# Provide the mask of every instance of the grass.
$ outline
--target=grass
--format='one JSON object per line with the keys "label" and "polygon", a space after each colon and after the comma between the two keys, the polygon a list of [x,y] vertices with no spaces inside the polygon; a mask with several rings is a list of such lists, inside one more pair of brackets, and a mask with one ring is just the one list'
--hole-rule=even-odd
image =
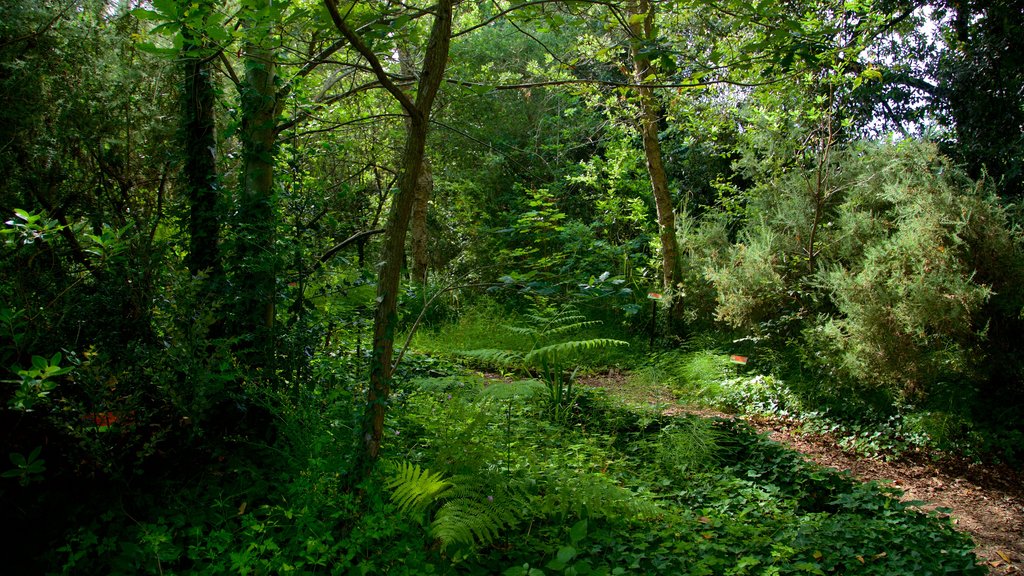
{"label": "grass", "polygon": [[647,364],[633,371],[630,375],[630,383],[636,386],[661,386],[671,389],[682,403],[696,406],[721,408],[722,382],[734,372],[728,356],[716,350],[702,350],[691,352],[668,351],[654,355]]}

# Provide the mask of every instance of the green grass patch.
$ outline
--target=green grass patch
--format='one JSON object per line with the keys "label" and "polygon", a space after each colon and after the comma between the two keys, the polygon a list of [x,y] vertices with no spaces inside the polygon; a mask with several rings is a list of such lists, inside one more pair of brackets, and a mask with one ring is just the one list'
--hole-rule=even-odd
{"label": "green grass patch", "polygon": [[642,387],[659,386],[671,389],[681,403],[707,407],[722,407],[720,400],[723,393],[722,382],[736,372],[728,355],[716,350],[701,350],[692,352],[670,351],[652,355],[644,365],[634,370],[630,375],[630,384]]}

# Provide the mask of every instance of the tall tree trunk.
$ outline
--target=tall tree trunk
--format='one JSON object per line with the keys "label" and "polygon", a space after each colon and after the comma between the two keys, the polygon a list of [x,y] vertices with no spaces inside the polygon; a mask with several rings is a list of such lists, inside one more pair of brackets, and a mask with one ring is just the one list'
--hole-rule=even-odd
{"label": "tall tree trunk", "polygon": [[[247,40],[245,46],[245,75],[241,89],[242,129],[242,184],[238,207],[237,258],[238,273],[236,287],[240,294],[240,336],[252,338],[257,361],[271,350],[271,330],[273,326],[276,285],[275,237],[276,217],[274,202],[274,151],[276,140],[276,121],[281,109],[277,95],[275,53],[268,47],[271,43],[270,22],[258,19],[247,23]],[[270,0],[263,0],[254,7],[256,11],[269,6]]]}
{"label": "tall tree trunk", "polygon": [[423,62],[414,101],[393,82],[374,53],[341,17],[335,0],[325,0],[325,4],[337,28],[370,64],[380,82],[402,106],[408,117],[398,192],[393,200],[387,224],[381,262],[379,266],[377,290],[377,308],[375,313],[369,387],[363,425],[366,463],[372,463],[378,456],[383,438],[384,420],[392,383],[394,338],[397,321],[397,301],[405,243],[423,163],[431,108],[444,76],[451,40],[453,12],[453,0],[438,0],[433,11],[434,19]]}
{"label": "tall tree trunk", "polygon": [[630,32],[632,36],[631,51],[634,67],[634,80],[639,98],[640,114],[639,124],[646,161],[657,212],[663,271],[663,288],[670,291],[675,289],[681,275],[681,270],[675,226],[672,197],[662,159],[662,155],[658,134],[658,127],[661,114],[660,106],[651,89],[645,85],[653,71],[650,60],[641,53],[644,42],[654,38],[654,7],[649,0],[634,0],[628,7]]}
{"label": "tall tree trunk", "polygon": [[[221,268],[219,249],[220,215],[217,209],[219,193],[216,160],[216,128],[214,110],[216,97],[209,64],[206,58],[199,56],[187,56],[184,62],[183,103],[183,143],[185,159],[183,173],[189,204],[188,230],[189,234],[189,250],[186,264],[193,276],[205,271],[212,276],[217,275]],[[196,48],[202,47],[200,42],[187,35],[185,43]]]}

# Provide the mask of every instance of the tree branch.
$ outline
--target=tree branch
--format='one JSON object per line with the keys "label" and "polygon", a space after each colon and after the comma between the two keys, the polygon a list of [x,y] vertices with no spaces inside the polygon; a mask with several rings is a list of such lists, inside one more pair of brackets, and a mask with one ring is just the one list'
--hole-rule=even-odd
{"label": "tree branch", "polygon": [[414,103],[402,89],[393,82],[374,52],[367,46],[360,36],[349,27],[338,11],[336,0],[323,0],[335,26],[348,41],[368,62],[381,84],[401,105],[410,116],[418,116],[419,113]]}

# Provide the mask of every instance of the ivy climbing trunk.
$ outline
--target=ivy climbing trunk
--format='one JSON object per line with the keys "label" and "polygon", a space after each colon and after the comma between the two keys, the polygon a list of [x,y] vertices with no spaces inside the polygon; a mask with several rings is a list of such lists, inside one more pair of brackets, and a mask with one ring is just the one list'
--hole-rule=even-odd
{"label": "ivy climbing trunk", "polygon": [[[185,159],[183,173],[189,204],[188,230],[189,234],[189,248],[187,263],[190,273],[196,275],[205,272],[214,277],[220,270],[219,238],[220,232],[220,215],[217,210],[219,193],[216,160],[216,127],[214,111],[216,97],[208,58],[191,54],[184,59],[183,108],[183,142]],[[196,45],[191,37],[186,37],[186,44]]]}
{"label": "ivy climbing trunk", "polygon": [[376,56],[359,35],[352,30],[339,13],[335,0],[324,0],[336,27],[359,53],[367,60],[380,83],[402,107],[408,119],[406,126],[406,140],[402,156],[399,188],[393,200],[387,223],[381,260],[378,266],[377,307],[375,311],[369,385],[363,423],[363,436],[366,462],[371,463],[378,457],[383,437],[385,415],[392,384],[394,339],[397,322],[397,296],[400,283],[406,238],[423,165],[431,108],[444,76],[451,41],[453,10],[453,0],[439,0],[432,10],[434,18],[420,71],[414,100],[394,83]]}
{"label": "ivy climbing trunk", "polygon": [[[245,74],[241,89],[242,127],[242,184],[238,204],[238,226],[236,239],[238,272],[235,287],[238,292],[240,331],[239,336],[249,341],[250,359],[255,362],[266,360],[272,348],[271,333],[273,325],[276,284],[275,244],[276,214],[274,203],[274,151],[276,139],[276,121],[280,111],[280,102],[277,96],[275,54],[269,46],[272,42],[270,17],[258,16],[246,23]],[[259,0],[253,8],[254,13],[269,13],[270,0]]]}
{"label": "ivy climbing trunk", "polygon": [[679,257],[672,198],[662,158],[658,127],[661,114],[660,106],[651,88],[646,86],[653,71],[650,60],[644,56],[643,47],[654,38],[654,5],[648,0],[633,0],[628,7],[628,22],[631,39],[631,52],[634,68],[634,78],[640,111],[639,125],[646,162],[657,212],[663,271],[663,289],[670,291],[674,290],[681,276],[681,269]]}

